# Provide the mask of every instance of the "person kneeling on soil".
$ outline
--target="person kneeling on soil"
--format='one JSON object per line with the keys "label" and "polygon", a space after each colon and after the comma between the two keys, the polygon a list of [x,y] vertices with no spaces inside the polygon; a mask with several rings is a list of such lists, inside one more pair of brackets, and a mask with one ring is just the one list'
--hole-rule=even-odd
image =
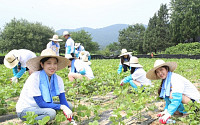
{"label": "person kneeling on soil", "polygon": [[[64,68],[68,65],[70,61],[67,59],[63,57],[57,56],[55,52],[52,49],[48,48],[50,49],[46,49],[41,52],[41,56],[30,59],[27,63],[28,68],[36,72],[34,72],[30,75],[26,81],[20,94],[19,100],[18,101],[16,105],[16,110],[18,117],[22,120],[27,120],[22,116],[25,116],[27,112],[36,112],[34,113],[38,115],[35,119],[36,120],[42,120],[45,116],[50,116],[50,120],[53,120],[56,116],[56,110],[62,110],[67,117],[68,118],[72,118],[72,110],[71,112],[72,107],[71,103],[67,102],[66,97],[65,99],[65,94],[63,81],[61,77],[55,74],[55,72]],[[58,96],[60,101],[60,104],[53,101],[53,96]]]}
{"label": "person kneeling on soil", "polygon": [[131,56],[132,57],[131,53],[133,52],[127,52],[127,50],[126,49],[122,49],[121,51],[121,55],[117,56],[120,57],[120,61],[119,66],[117,72],[119,75],[122,71],[122,67],[123,68],[123,72],[129,71],[127,70],[131,68],[124,63],[131,61],[130,60]]}
{"label": "person kneeling on soil", "polygon": [[177,63],[175,62],[165,62],[162,60],[156,60],[154,64],[154,68],[147,72],[147,75],[146,75],[148,79],[155,80],[162,79],[162,81],[160,87],[158,91],[159,97],[164,99],[166,102],[165,106],[164,111],[159,113],[157,116],[160,117],[159,120],[160,123],[165,124],[166,124],[167,121],[176,111],[180,113],[187,113],[185,112],[184,111],[184,105],[182,104],[188,104],[189,101],[195,101],[199,103],[200,103],[200,94],[195,86],[188,80],[182,76],[173,72],[176,68],[177,67]]}
{"label": "person kneeling on soil", "polygon": [[69,54],[65,57],[71,60],[71,64],[70,65],[71,69],[68,75],[69,81],[74,81],[76,79],[82,79],[84,77],[88,80],[93,79],[94,77],[93,72],[90,66],[92,64],[90,63],[92,62],[88,61],[88,57],[87,56],[83,56],[83,58],[81,60],[76,58],[77,59],[72,59],[73,57],[72,58],[70,54]]}
{"label": "person kneeling on soil", "polygon": [[136,89],[137,89],[138,86],[141,87],[144,85],[151,85],[151,81],[150,80],[146,78],[146,73],[144,69],[143,70],[142,65],[140,65],[137,57],[133,56],[130,59],[130,61],[126,63],[125,64],[131,67],[131,75],[126,77],[121,81],[120,85],[123,86],[124,83],[128,83],[129,82],[132,87]]}

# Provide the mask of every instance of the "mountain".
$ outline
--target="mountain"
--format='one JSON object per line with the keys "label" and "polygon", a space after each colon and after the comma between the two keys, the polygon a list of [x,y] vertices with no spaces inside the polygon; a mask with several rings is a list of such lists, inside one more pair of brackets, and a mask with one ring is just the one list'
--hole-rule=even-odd
{"label": "mountain", "polygon": [[98,28],[96,29],[85,27],[74,29],[62,29],[55,31],[60,35],[62,35],[63,31],[76,32],[82,30],[84,30],[90,34],[91,34],[92,39],[93,37],[92,41],[97,42],[100,46],[100,48],[104,48],[105,47],[111,43],[116,42],[118,42],[118,39],[119,31],[124,29],[128,27],[128,24],[116,24],[114,25],[109,26],[102,28]]}

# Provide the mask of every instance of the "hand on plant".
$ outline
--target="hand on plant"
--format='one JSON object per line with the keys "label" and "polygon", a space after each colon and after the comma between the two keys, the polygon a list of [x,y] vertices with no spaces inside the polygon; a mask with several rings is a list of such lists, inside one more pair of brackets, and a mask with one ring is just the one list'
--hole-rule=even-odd
{"label": "hand on plant", "polygon": [[167,109],[163,110],[165,111],[159,113],[158,115],[157,113],[157,117],[160,117],[166,114],[167,113]]}
{"label": "hand on plant", "polygon": [[159,122],[163,124],[166,124],[167,120],[172,116],[167,112],[166,114],[165,112],[165,115],[159,118]]}
{"label": "hand on plant", "polygon": [[60,109],[63,110],[64,113],[68,120],[71,121],[72,117],[72,111],[65,105],[61,105]]}
{"label": "hand on plant", "polygon": [[12,81],[10,82],[17,83],[18,81],[17,77],[13,77],[10,79]]}

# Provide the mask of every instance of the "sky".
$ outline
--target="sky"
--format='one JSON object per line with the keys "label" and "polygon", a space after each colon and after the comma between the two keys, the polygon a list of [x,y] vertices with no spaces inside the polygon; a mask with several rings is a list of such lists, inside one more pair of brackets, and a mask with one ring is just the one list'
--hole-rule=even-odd
{"label": "sky", "polygon": [[167,4],[169,7],[170,0],[0,0],[0,29],[3,29],[5,25],[15,18],[18,19],[24,19],[32,23],[39,22],[43,25],[47,26],[56,30],[63,29],[72,29],[84,27],[94,28],[101,28],[112,25],[117,24],[127,24],[132,25],[137,23],[141,23],[147,25],[149,20],[159,9],[161,4]]}

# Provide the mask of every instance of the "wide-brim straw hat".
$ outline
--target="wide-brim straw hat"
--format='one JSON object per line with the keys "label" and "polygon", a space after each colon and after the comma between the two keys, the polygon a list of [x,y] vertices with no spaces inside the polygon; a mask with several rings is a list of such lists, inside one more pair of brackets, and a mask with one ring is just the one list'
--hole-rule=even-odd
{"label": "wide-brim straw hat", "polygon": [[127,50],[126,49],[122,49],[121,52],[121,54],[117,57],[121,57],[122,56],[131,54],[133,52],[127,52]]}
{"label": "wide-brim straw hat", "polygon": [[4,61],[4,65],[8,68],[12,69],[13,68],[19,63],[19,60],[20,56],[17,50],[12,50],[6,55],[5,56]]}
{"label": "wide-brim straw hat", "polygon": [[71,54],[67,54],[66,53],[65,58],[70,59],[74,59],[74,56],[73,58]]}
{"label": "wide-brim straw hat", "polygon": [[81,43],[75,43],[75,48],[78,48],[79,47]]}
{"label": "wide-brim straw hat", "polygon": [[177,63],[175,62],[166,62],[162,60],[156,60],[154,64],[154,68],[147,72],[146,77],[151,80],[156,80],[161,79],[156,75],[155,71],[157,71],[155,70],[163,66],[168,66],[169,67],[169,71],[173,72],[177,67]]}
{"label": "wide-brim straw hat", "polygon": [[52,38],[48,40],[57,41],[64,41],[61,39],[59,39],[58,35],[53,35],[53,38]]}
{"label": "wide-brim straw hat", "polygon": [[64,68],[69,65],[70,61],[70,60],[67,59],[67,58],[59,56],[56,55],[55,51],[51,50],[53,49],[47,48],[49,49],[46,49],[42,51],[40,56],[30,59],[26,62],[27,67],[31,70],[36,71],[40,70],[40,63],[41,59],[45,58],[46,57],[53,57],[58,59],[57,70],[60,70]]}
{"label": "wide-brim straw hat", "polygon": [[139,64],[139,61],[137,57],[133,56],[131,57],[129,62],[123,63],[131,67],[143,67],[143,66]]}

